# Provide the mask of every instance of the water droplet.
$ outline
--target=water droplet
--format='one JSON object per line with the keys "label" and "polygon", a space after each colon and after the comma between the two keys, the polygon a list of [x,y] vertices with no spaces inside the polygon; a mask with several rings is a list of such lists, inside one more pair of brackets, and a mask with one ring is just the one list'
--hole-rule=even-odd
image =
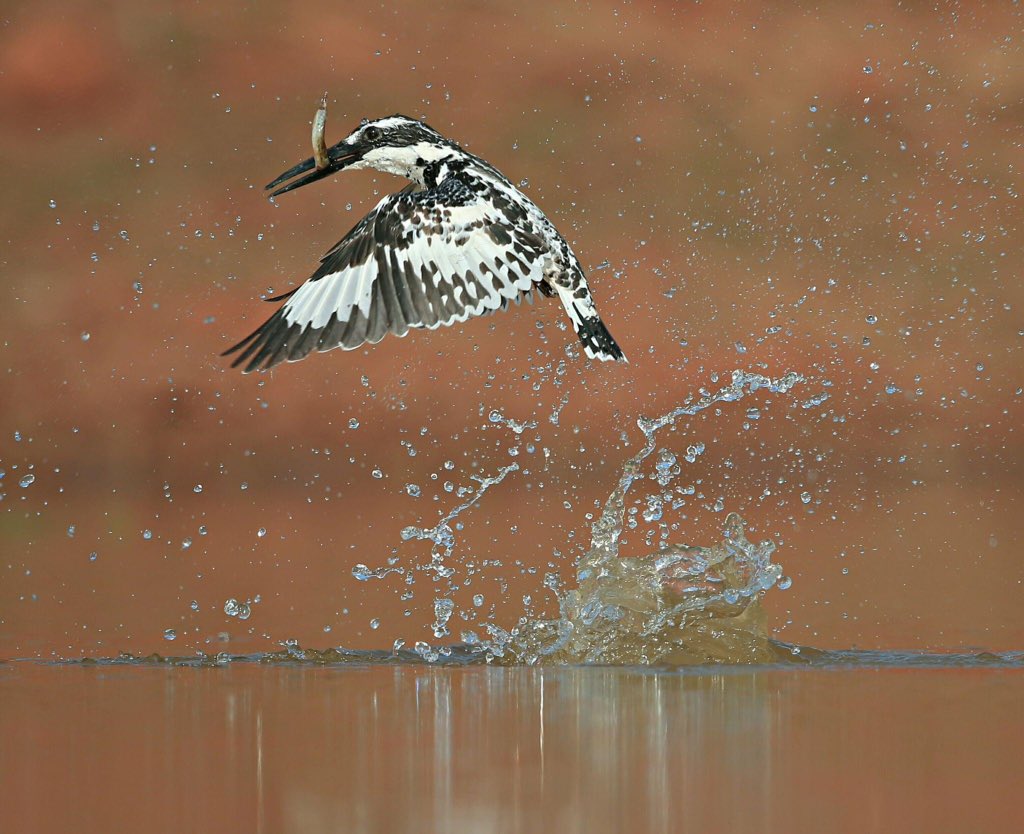
{"label": "water droplet", "polygon": [[163,632],[163,636],[166,641],[172,641],[176,639],[177,635],[175,629],[168,628]]}
{"label": "water droplet", "polygon": [[120,238],[125,241],[129,241],[129,235],[127,231],[123,229],[118,232]]}
{"label": "water droplet", "polygon": [[81,341],[86,342],[90,340],[91,334],[87,331],[83,331],[80,336]]}
{"label": "water droplet", "polygon": [[866,322],[871,325],[877,324],[878,318],[876,315],[871,314],[866,316]]}
{"label": "water droplet", "polygon": [[132,287],[135,292],[139,294],[143,294],[143,286],[142,282],[137,280],[138,281],[133,282]]}
{"label": "water droplet", "polygon": [[792,579],[788,576],[783,575],[779,579],[777,583],[777,587],[782,590],[788,590],[792,585]]}
{"label": "water droplet", "polygon": [[195,600],[190,601],[190,606],[191,610],[196,612],[199,611],[199,603]]}
{"label": "water droplet", "polygon": [[348,422],[348,427],[353,430],[358,429],[360,425],[359,420],[353,417]]}
{"label": "water droplet", "polygon": [[371,473],[372,477],[376,479],[381,479],[384,477],[384,473],[378,468],[374,468]]}
{"label": "water droplet", "polygon": [[473,598],[473,603],[475,607],[479,607],[483,606],[484,602],[484,596],[481,594],[476,594]]}
{"label": "water droplet", "polygon": [[144,540],[151,540],[153,536],[152,530],[146,529],[142,533]]}
{"label": "water droplet", "polygon": [[454,610],[454,603],[451,599],[443,598],[435,598],[434,605],[435,621],[433,625],[433,634],[438,638],[447,636],[450,633],[447,624]]}
{"label": "water droplet", "polygon": [[866,74],[872,74],[873,72],[873,67],[869,64],[868,64],[863,67],[863,72]]}
{"label": "water droplet", "polygon": [[67,528],[67,536],[70,538],[74,538],[76,531],[76,526],[73,524]]}
{"label": "water droplet", "polygon": [[49,206],[51,209],[55,209],[57,207],[57,203],[54,199],[50,199],[49,202]]}
{"label": "water droplet", "polygon": [[24,476],[19,480],[19,484],[21,488],[26,488],[30,486],[34,483],[36,479],[35,475],[30,473]]}
{"label": "water droplet", "polygon": [[405,488],[408,495],[412,497],[417,498],[421,496],[421,490],[419,486],[411,483],[407,484]]}
{"label": "water droplet", "polygon": [[198,494],[203,492],[203,486],[201,483],[194,485],[193,492]]}
{"label": "water droplet", "polygon": [[247,620],[251,615],[251,608],[249,602],[241,602],[234,598],[230,598],[225,602],[224,609],[225,614],[231,617],[236,617],[241,620]]}
{"label": "water droplet", "polygon": [[266,528],[262,527],[260,527],[257,531],[257,537],[262,538],[266,536],[267,532]]}
{"label": "water droplet", "polygon": [[809,504],[812,499],[812,495],[808,492],[803,492],[800,496],[800,500],[805,504]]}
{"label": "water droplet", "polygon": [[370,620],[369,625],[372,630],[377,630],[380,625],[380,620],[376,618]]}

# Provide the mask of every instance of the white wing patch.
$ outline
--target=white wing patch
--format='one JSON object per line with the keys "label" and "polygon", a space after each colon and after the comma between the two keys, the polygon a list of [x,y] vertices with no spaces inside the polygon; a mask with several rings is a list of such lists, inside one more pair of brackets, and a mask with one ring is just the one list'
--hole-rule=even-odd
{"label": "white wing patch", "polygon": [[543,264],[549,255],[547,242],[528,221],[516,226],[490,203],[476,198],[466,186],[448,179],[432,192],[405,192],[385,199],[324,257],[320,270],[288,296],[282,307],[256,331],[232,349],[242,351],[235,364],[246,363],[245,370],[266,369],[282,361],[297,361],[314,350],[323,351],[336,347],[351,349],[380,340],[388,331],[402,337],[411,328],[434,328],[486,314],[519,302],[543,279]]}
{"label": "white wing patch", "polygon": [[304,327],[321,328],[326,326],[332,315],[336,315],[340,320],[347,321],[351,316],[353,308],[357,307],[363,315],[368,315],[373,286],[378,274],[376,261],[370,260],[364,264],[339,272],[331,274],[317,281],[309,281],[300,286],[281,309],[284,319],[290,324],[299,324]]}

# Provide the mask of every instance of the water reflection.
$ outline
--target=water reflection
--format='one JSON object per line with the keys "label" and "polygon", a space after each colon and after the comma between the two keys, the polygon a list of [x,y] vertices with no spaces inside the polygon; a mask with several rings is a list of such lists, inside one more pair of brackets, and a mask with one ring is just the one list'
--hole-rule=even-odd
{"label": "water reflection", "polygon": [[891,830],[1015,830],[1024,822],[1024,811],[1013,801],[1024,722],[1020,710],[1024,675],[1009,669],[754,671],[663,673],[607,668],[274,667],[236,664],[225,668],[110,667],[49,667],[0,665],[0,777],[9,800],[0,808],[0,829],[15,831],[205,830],[300,831],[677,831],[721,831],[880,830],[881,820],[898,821]]}
{"label": "water reflection", "polygon": [[285,720],[277,698],[248,712],[226,712],[225,732],[240,751],[254,738],[253,778],[257,786],[257,808],[267,809],[256,830],[349,831],[537,831],[672,830],[671,820],[698,813],[689,800],[707,793],[709,769],[734,773],[732,788],[754,803],[767,802],[773,730],[770,694],[755,675],[715,675],[688,677],[638,674],[613,670],[351,670],[304,676],[281,687],[304,706],[304,714]]}

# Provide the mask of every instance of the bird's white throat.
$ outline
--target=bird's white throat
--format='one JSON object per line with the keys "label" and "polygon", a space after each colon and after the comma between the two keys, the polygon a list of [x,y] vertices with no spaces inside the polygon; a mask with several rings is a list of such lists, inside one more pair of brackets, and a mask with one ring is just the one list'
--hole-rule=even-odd
{"label": "bird's white throat", "polygon": [[349,169],[361,169],[370,168],[383,172],[405,177],[420,185],[424,185],[424,170],[430,164],[454,155],[454,150],[450,147],[420,142],[412,145],[401,147],[381,147],[375,148],[366,153],[361,160],[350,165]]}

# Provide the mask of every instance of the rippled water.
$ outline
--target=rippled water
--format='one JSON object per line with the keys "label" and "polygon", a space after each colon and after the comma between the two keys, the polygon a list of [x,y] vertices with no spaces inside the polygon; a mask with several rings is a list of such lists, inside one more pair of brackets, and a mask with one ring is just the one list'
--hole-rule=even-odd
{"label": "rippled water", "polygon": [[[242,654],[219,653],[188,656],[123,654],[116,657],[62,661],[54,663],[38,662],[43,665],[199,667],[256,664],[310,666],[360,666],[371,665],[461,667],[481,665],[508,665],[509,661],[499,661],[478,647],[460,644],[448,647],[435,659],[426,660],[419,652],[402,649],[396,651],[374,650],[349,650],[341,648],[307,649],[297,645],[289,645],[277,651]],[[676,666],[671,659],[659,668],[691,668],[702,674],[731,664],[739,670],[752,663],[766,668],[897,668],[920,669],[993,668],[1024,669],[1024,651],[1008,652],[936,652],[857,650],[823,650],[766,639],[757,661],[718,661],[704,665],[693,663]]]}

